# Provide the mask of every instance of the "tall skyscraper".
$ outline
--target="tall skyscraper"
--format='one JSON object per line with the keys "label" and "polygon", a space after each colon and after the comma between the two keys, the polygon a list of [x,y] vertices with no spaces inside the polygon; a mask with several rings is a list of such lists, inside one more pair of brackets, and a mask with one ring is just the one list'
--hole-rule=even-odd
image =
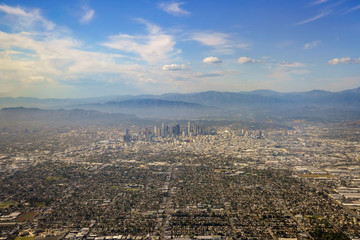
{"label": "tall skyscraper", "polygon": [[127,129],[125,130],[124,141],[126,142],[130,142],[131,141],[131,137],[129,129]]}
{"label": "tall skyscraper", "polygon": [[154,137],[155,137],[159,136],[157,135],[158,131],[157,130],[157,126],[154,126],[154,132],[153,130]]}
{"label": "tall skyscraper", "polygon": [[191,125],[190,121],[188,121],[187,134],[189,137],[191,134]]}
{"label": "tall skyscraper", "polygon": [[166,137],[166,133],[165,124],[163,121],[161,130],[162,136],[162,137]]}
{"label": "tall skyscraper", "polygon": [[175,136],[180,135],[181,131],[180,130],[180,126],[181,125],[177,124],[173,127],[173,133]]}

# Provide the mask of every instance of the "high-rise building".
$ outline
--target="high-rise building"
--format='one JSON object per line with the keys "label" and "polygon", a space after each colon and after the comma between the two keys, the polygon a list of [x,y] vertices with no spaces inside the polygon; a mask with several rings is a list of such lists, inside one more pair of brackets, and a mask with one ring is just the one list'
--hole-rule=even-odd
{"label": "high-rise building", "polygon": [[260,129],[258,137],[260,139],[264,138],[263,137],[263,133]]}
{"label": "high-rise building", "polygon": [[154,129],[154,133],[152,134],[156,137],[162,136],[160,135],[161,129],[159,127],[155,126]]}
{"label": "high-rise building", "polygon": [[147,140],[151,140],[150,139],[152,133],[150,129],[151,128],[146,128],[145,131],[145,137]]}
{"label": "high-rise building", "polygon": [[157,135],[158,131],[157,130],[157,126],[154,126],[154,130],[153,133],[155,137],[159,136]]}
{"label": "high-rise building", "polygon": [[130,142],[131,140],[131,136],[129,132],[129,129],[126,129],[124,137],[124,141],[126,142]]}
{"label": "high-rise building", "polygon": [[172,132],[175,136],[180,135],[181,131],[180,130],[180,126],[181,125],[177,124],[173,127],[173,131]]}
{"label": "high-rise building", "polygon": [[191,124],[189,120],[188,122],[187,131],[187,135],[190,136],[191,136]]}
{"label": "high-rise building", "polygon": [[165,124],[163,121],[161,130],[162,136],[162,137],[166,137],[166,133]]}

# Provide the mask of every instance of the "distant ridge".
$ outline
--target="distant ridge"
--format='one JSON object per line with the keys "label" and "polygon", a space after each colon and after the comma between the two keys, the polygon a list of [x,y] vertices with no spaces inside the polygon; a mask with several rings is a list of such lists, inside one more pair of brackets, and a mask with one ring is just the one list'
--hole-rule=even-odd
{"label": "distant ridge", "polygon": [[291,99],[282,99],[275,95],[270,96],[266,95],[255,94],[251,92],[242,93],[226,92],[209,91],[205,92],[184,94],[171,94],[163,96],[162,99],[170,100],[175,101],[184,101],[192,103],[196,103],[208,106],[225,107],[235,105],[242,105],[267,104],[271,103],[274,104],[283,103],[287,103],[291,102]]}
{"label": "distant ridge", "polygon": [[[315,90],[304,92],[296,92],[284,93],[268,90],[258,90],[246,92],[226,92],[210,91],[194,93],[172,93],[157,95],[139,95],[111,96],[100,98],[72,99],[47,99],[25,98],[0,98],[0,107],[16,107],[23,106],[29,108],[38,108],[52,110],[61,108],[69,110],[73,109],[92,110],[98,111],[94,118],[100,113],[120,113],[125,115],[121,116],[125,118],[130,115],[139,117],[143,119],[201,119],[206,118],[229,119],[238,118],[250,120],[254,119],[277,118],[302,118],[327,120],[331,119],[335,120],[346,119],[357,120],[360,115],[360,88],[356,88],[338,92],[334,92],[319,90]],[[83,112],[82,115],[87,115],[89,119],[93,118],[91,114]],[[67,114],[76,116],[75,113],[68,112]],[[105,118],[112,118],[115,116],[106,116]]]}
{"label": "distant ridge", "polygon": [[171,108],[175,107],[196,108],[205,108],[207,107],[200,104],[192,103],[181,101],[162,100],[160,99],[132,99],[130,100],[120,101],[118,102],[112,101],[104,103],[103,105],[108,105],[120,107],[129,107],[134,108],[132,107],[141,108],[147,108],[149,107],[154,108],[171,107]]}
{"label": "distant ridge", "polygon": [[207,115],[212,114],[217,111],[217,108],[205,106],[201,104],[185,102],[186,101],[178,101],[146,98],[144,99],[132,99],[121,101],[111,101],[103,103],[99,103],[78,105],[75,106],[76,108],[93,109],[100,111],[107,112],[117,112],[133,114],[145,118],[170,118],[175,119],[191,117],[198,117]]}
{"label": "distant ridge", "polygon": [[158,95],[128,95],[112,96],[92,98],[70,99],[50,99],[28,98],[21,97],[17,98],[5,97],[7,98],[0,98],[0,107],[36,107],[44,109],[65,108],[74,107],[91,104],[104,104],[122,107],[130,106],[133,107],[181,107],[196,108],[210,106],[215,106],[224,107],[235,104],[239,105],[268,104],[281,104],[285,103],[302,104],[333,104],[352,105],[360,103],[360,87],[338,92],[333,92],[321,90],[315,90],[304,92],[294,92],[282,93],[270,90],[257,90],[245,92],[228,92],[210,91],[191,93],[169,93]]}
{"label": "distant ridge", "polygon": [[15,108],[2,108],[0,111],[0,121],[9,121],[30,122],[34,121],[57,122],[65,122],[69,123],[84,122],[112,122],[121,121],[136,120],[139,118],[134,115],[131,115],[119,113],[113,114],[100,112],[92,110],[75,109],[67,110],[62,109],[56,110],[45,110],[36,108],[13,107]]}

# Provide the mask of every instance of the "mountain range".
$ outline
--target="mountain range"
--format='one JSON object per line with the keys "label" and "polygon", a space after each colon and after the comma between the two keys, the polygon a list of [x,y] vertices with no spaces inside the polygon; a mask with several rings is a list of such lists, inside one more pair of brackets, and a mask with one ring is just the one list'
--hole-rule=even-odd
{"label": "mountain range", "polygon": [[119,125],[119,123],[135,123],[140,120],[137,116],[133,115],[129,115],[120,113],[105,113],[97,111],[91,110],[76,109],[68,110],[63,109],[53,110],[45,110],[36,108],[12,107],[10,108],[2,108],[0,111],[0,122],[7,125],[29,125],[41,123],[44,123],[50,126],[72,126],[81,125],[83,126],[88,124],[97,125]]}
{"label": "mountain range", "polygon": [[169,119],[204,118],[248,118],[246,119],[277,117],[304,118],[337,119],[350,117],[353,120],[360,116],[360,88],[337,92],[332,92],[320,90],[315,90],[307,92],[282,93],[269,90],[259,90],[248,92],[223,92],[211,91],[195,93],[171,93],[159,95],[135,95],[113,96],[94,98],[70,99],[49,99],[27,98],[0,98],[0,108],[13,107],[41,108],[50,110],[61,109],[65,109],[69,110],[73,109],[94,110],[104,113],[118,113],[136,115],[142,118],[165,118]]}

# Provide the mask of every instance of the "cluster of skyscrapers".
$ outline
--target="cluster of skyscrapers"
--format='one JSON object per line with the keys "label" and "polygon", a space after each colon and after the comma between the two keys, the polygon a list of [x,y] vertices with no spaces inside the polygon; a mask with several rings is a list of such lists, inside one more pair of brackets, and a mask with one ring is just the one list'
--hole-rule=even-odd
{"label": "cluster of skyscrapers", "polygon": [[130,130],[126,129],[124,140],[128,142],[134,140],[143,139],[150,140],[154,138],[160,138],[158,137],[167,138],[176,138],[181,136],[184,137],[188,137],[200,135],[215,134],[217,132],[213,129],[208,130],[203,124],[192,124],[188,121],[187,125],[181,127],[179,123],[171,126],[166,125],[163,121],[160,128],[159,126],[155,126],[152,128],[148,127],[139,131],[137,135],[130,134]]}

